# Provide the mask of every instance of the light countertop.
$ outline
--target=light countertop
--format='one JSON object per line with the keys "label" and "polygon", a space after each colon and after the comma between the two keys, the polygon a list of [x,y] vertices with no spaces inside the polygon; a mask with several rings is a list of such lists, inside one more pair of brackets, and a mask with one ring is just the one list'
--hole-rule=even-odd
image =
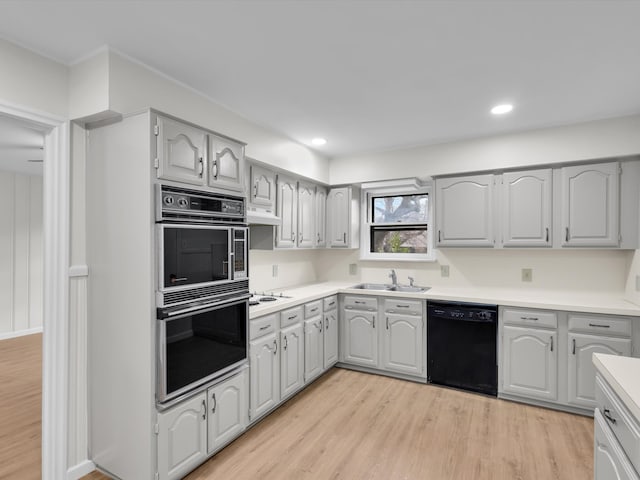
{"label": "light countertop", "polygon": [[640,358],[627,357],[605,354],[595,353],[593,356],[593,362],[597,370],[605,379],[635,418],[640,423]]}
{"label": "light countertop", "polygon": [[572,291],[509,289],[485,287],[434,287],[423,293],[394,292],[356,289],[351,288],[357,281],[325,282],[273,290],[291,298],[251,307],[250,318],[255,318],[338,293],[410,298],[426,300],[438,300],[480,303],[527,308],[555,310],[640,317],[640,307],[624,299],[622,293],[584,293]]}

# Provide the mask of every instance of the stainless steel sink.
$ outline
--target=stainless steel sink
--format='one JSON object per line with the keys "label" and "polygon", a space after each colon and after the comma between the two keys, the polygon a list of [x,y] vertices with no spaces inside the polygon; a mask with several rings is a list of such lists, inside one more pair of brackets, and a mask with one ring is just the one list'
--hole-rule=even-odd
{"label": "stainless steel sink", "polygon": [[350,288],[366,290],[389,291],[419,293],[427,291],[431,287],[410,286],[382,284],[365,283],[355,285]]}

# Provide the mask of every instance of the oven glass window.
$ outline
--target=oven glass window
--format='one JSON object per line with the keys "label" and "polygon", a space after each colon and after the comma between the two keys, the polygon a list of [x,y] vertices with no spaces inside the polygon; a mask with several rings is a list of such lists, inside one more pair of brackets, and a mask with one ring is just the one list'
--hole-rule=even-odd
{"label": "oven glass window", "polygon": [[229,268],[229,229],[177,228],[165,227],[163,237],[164,247],[164,277],[163,282],[165,288],[230,279]]}
{"label": "oven glass window", "polygon": [[166,322],[166,367],[167,395],[191,385],[195,386],[207,380],[223,369],[247,358],[246,331],[247,301],[203,313],[196,314]]}

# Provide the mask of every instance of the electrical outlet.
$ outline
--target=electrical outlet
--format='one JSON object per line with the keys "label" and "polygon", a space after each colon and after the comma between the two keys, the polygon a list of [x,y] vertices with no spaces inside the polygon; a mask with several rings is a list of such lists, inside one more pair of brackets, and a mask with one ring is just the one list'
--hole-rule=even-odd
{"label": "electrical outlet", "polygon": [[356,275],[357,273],[357,264],[353,263],[349,264],[349,274],[352,275]]}
{"label": "electrical outlet", "polygon": [[277,277],[278,275],[278,266],[279,265],[276,264],[272,265],[272,275],[273,277]]}
{"label": "electrical outlet", "polygon": [[636,275],[635,278],[635,289],[636,291],[640,291],[640,275]]}
{"label": "electrical outlet", "polygon": [[530,268],[523,268],[521,272],[523,282],[532,282],[532,269]]}
{"label": "electrical outlet", "polygon": [[450,274],[449,265],[441,265],[441,276],[444,277],[449,277]]}

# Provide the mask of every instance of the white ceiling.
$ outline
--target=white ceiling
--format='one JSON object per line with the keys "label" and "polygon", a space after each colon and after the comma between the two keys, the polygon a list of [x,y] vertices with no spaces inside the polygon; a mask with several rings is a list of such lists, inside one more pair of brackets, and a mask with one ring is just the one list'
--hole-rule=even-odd
{"label": "white ceiling", "polygon": [[[520,130],[640,113],[640,1],[523,1],[363,1],[270,1],[5,1],[0,6],[0,35],[69,65],[106,44],[184,82],[245,117],[306,144],[314,136],[325,136],[330,143],[317,149],[331,156],[454,140]],[[491,105],[512,101],[516,110],[499,119],[488,114]]]}
{"label": "white ceiling", "polygon": [[31,161],[33,160],[43,160],[43,152],[44,136],[43,132],[36,129],[28,123],[24,123],[16,119],[0,115],[0,171],[5,171],[21,173],[31,175],[42,175],[43,169],[43,163]]}

